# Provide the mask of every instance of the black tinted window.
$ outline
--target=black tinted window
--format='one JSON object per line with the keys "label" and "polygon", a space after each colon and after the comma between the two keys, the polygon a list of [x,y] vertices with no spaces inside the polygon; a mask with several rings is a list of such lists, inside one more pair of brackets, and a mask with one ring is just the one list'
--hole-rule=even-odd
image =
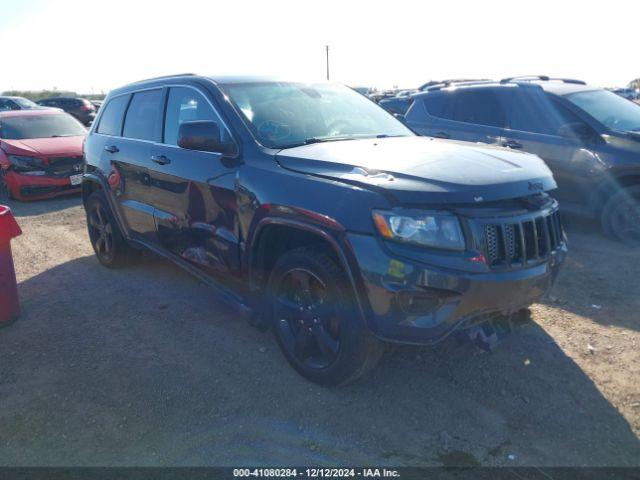
{"label": "black tinted window", "polygon": [[123,137],[146,140],[157,140],[157,122],[161,107],[161,90],[151,90],[134,94],[127,111],[124,126]]}
{"label": "black tinted window", "polygon": [[225,130],[220,118],[207,101],[199,92],[191,88],[183,87],[175,87],[170,89],[167,104],[165,123],[164,143],[172,145],[177,145],[178,130],[181,123],[189,121],[204,120],[208,120],[217,122],[221,133],[221,140],[226,141],[229,137],[228,132]]}
{"label": "black tinted window", "polygon": [[129,99],[129,95],[123,95],[112,99],[106,106],[102,115],[97,129],[97,133],[109,135],[120,136],[122,128],[122,124],[125,110]]}
{"label": "black tinted window", "polygon": [[452,95],[443,92],[441,93],[437,93],[429,94],[423,97],[424,106],[429,114],[435,117],[451,119],[452,110],[450,107],[451,105]]}
{"label": "black tinted window", "polygon": [[541,134],[554,134],[557,129],[557,121],[553,118],[554,110],[549,101],[539,91],[529,90],[523,90],[519,89],[504,89],[499,95],[503,103],[504,108],[507,113],[509,129]]}
{"label": "black tinted window", "polygon": [[501,128],[505,126],[505,114],[499,101],[494,91],[482,88],[475,90],[463,90],[455,93],[455,107],[453,113],[453,119],[460,122],[497,127]]}

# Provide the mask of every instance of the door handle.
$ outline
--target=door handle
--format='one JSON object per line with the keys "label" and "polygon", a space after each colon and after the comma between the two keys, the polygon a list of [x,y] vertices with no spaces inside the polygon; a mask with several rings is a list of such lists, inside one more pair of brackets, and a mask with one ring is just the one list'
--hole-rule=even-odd
{"label": "door handle", "polygon": [[520,143],[516,141],[512,140],[506,140],[502,142],[502,146],[507,147],[513,149],[522,149],[523,145]]}
{"label": "door handle", "polygon": [[170,163],[171,161],[169,158],[163,155],[155,155],[151,157],[152,161],[160,165],[165,165]]}
{"label": "door handle", "polygon": [[434,133],[432,136],[436,138],[447,139],[451,139],[450,134],[444,131],[441,131]]}
{"label": "door handle", "polygon": [[119,152],[119,148],[117,146],[113,145],[109,146],[105,146],[104,149],[106,151],[113,154]]}

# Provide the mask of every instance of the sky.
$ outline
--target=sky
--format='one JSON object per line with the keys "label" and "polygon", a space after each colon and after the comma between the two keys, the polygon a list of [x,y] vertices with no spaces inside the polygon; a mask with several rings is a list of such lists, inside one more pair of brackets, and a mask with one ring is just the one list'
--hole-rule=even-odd
{"label": "sky", "polygon": [[0,0],[1,92],[10,89],[56,89],[95,94],[140,79],[174,73],[275,75],[298,80],[323,80],[325,76],[325,45],[330,45],[330,80],[357,86],[412,88],[432,79],[457,78],[501,78],[514,75],[541,74],[582,79],[597,86],[623,86],[640,75],[639,43],[640,1],[503,0],[379,1],[337,0],[204,1],[196,0],[152,1],[136,0]]}

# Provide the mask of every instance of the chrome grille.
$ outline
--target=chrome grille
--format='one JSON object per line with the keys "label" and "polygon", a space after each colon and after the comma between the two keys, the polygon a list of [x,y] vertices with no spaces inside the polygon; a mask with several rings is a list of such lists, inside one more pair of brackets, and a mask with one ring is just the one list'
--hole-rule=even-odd
{"label": "chrome grille", "polygon": [[524,265],[529,262],[539,260],[546,257],[563,243],[563,231],[558,210],[547,215],[524,219],[516,223],[510,222],[485,224],[484,229],[486,256],[490,266],[498,266],[502,265],[509,266],[516,264]]}
{"label": "chrome grille", "polygon": [[487,258],[491,261],[497,260],[498,256],[498,240],[497,227],[494,225],[485,225],[485,233],[487,254]]}

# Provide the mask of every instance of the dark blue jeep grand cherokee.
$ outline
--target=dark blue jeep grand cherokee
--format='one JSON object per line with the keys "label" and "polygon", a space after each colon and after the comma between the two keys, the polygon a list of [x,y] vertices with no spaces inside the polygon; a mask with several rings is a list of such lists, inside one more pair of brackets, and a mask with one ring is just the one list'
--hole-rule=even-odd
{"label": "dark blue jeep grand cherokee", "polygon": [[476,339],[492,337],[495,327],[546,294],[566,254],[566,241],[558,216],[558,205],[546,192],[557,187],[549,170],[537,156],[501,149],[416,136],[379,106],[346,87],[327,83],[307,84],[255,78],[213,78],[179,74],[132,84],[111,92],[86,139],[83,196],[90,238],[99,261],[107,267],[126,266],[137,250],[148,249],[166,257],[208,283],[257,326],[271,327],[289,363],[305,377],[321,384],[343,384],[358,378],[378,361],[384,342],[433,344],[458,331],[472,332]]}

